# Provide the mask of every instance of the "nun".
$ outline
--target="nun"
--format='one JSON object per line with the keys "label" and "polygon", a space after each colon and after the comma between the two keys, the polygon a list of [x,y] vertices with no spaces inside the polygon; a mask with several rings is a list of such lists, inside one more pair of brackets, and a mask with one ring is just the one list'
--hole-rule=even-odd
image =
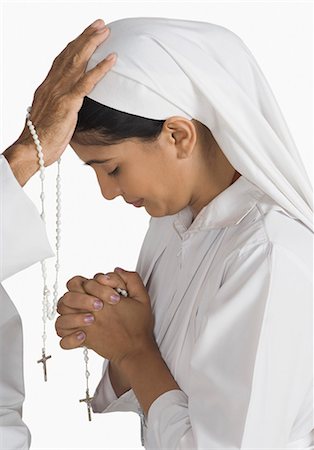
{"label": "nun", "polygon": [[[35,95],[31,114],[48,164],[58,160],[68,142],[82,160],[94,170],[104,199],[111,200],[121,195],[126,202],[145,209],[151,217],[134,272],[118,268],[111,272],[96,274],[92,280],[76,275],[67,284],[68,291],[59,301],[56,328],[63,349],[85,346],[94,350],[104,358],[103,374],[92,401],[93,412],[134,411],[141,416],[143,446],[148,449],[281,449],[285,448],[314,449],[312,390],[312,187],[300,156],[269,86],[252,54],[241,39],[230,30],[211,23],[165,18],[127,18],[107,24],[111,32],[88,29],[64,51]],[[9,166],[19,168],[26,179],[36,172],[35,156],[17,163],[17,148],[7,150]],[[67,86],[59,72],[72,57],[73,62]],[[33,144],[25,127],[18,149],[26,139],[29,156]],[[48,102],[53,84],[61,93],[56,102]],[[85,74],[79,77],[77,68],[88,60]],[[127,290],[128,297],[114,296],[117,288]],[[111,62],[104,60],[110,52],[116,55]],[[49,107],[55,120],[48,119]],[[21,171],[22,163],[29,171]]]}

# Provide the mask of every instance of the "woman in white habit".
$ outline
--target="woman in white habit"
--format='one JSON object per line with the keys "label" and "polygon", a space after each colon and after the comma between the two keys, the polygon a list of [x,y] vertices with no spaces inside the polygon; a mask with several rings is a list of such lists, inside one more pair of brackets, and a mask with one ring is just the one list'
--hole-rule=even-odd
{"label": "woman in white habit", "polygon": [[[95,170],[103,196],[109,201],[121,194],[126,202],[145,207],[151,218],[134,272],[117,268],[106,275],[99,273],[89,280],[81,276],[73,277],[67,284],[68,292],[59,300],[56,327],[63,348],[68,349],[85,345],[104,357],[104,373],[93,398],[94,412],[135,411],[143,417],[143,445],[148,449],[257,449],[314,448],[312,399],[312,188],[301,159],[270,88],[250,51],[239,37],[226,28],[210,23],[161,18],[132,18],[111,22],[107,32],[101,19],[89,27],[62,52],[34,96],[31,117],[41,141],[47,166],[57,161],[69,143],[80,158]],[[1,219],[3,279],[52,254],[38,213],[21,188],[39,167],[32,139],[26,126],[21,135],[0,159],[3,214]],[[2,287],[1,303],[5,313],[1,316],[2,358],[11,355],[6,368],[1,368],[1,436],[8,448],[27,448],[28,433],[20,418],[23,398],[20,325],[16,311]],[[129,295],[114,302],[117,287],[127,290]],[[16,223],[17,210],[26,218],[22,223]],[[103,60],[111,51],[118,55],[110,61]]]}

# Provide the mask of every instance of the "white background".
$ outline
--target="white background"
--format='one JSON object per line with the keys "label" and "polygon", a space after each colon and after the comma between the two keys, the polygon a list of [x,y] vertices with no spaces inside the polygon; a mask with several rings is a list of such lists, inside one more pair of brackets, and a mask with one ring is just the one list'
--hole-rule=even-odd
{"label": "white background", "polygon": [[[2,80],[1,151],[14,142],[24,126],[25,110],[31,103],[34,90],[43,81],[56,55],[91,22],[102,17],[106,23],[125,17],[152,16],[208,21],[229,28],[240,36],[252,51],[271,86],[308,171],[311,177],[313,138],[312,134],[313,114],[312,108],[313,88],[312,84],[313,74],[312,58],[313,2],[235,2],[149,2],[9,2],[2,2],[2,50],[1,73]],[[77,401],[85,394],[84,364],[81,350],[64,351],[59,346],[59,338],[55,335],[53,322],[50,327],[48,347],[53,356],[48,362],[48,383],[43,383],[42,368],[36,362],[41,352],[41,265],[37,264],[5,281],[4,285],[17,306],[23,320],[26,399],[24,409],[24,419],[32,432],[32,448],[37,449],[140,449],[140,422],[136,413],[95,414],[91,423],[87,422],[86,407]],[[69,147],[62,159],[63,192],[62,213],[62,236],[60,296],[66,291],[65,282],[76,274],[91,277],[97,272],[108,272],[118,265],[128,270],[135,270],[138,255],[150,218],[144,208],[136,209],[119,198],[109,202],[102,198],[93,169],[84,166]],[[54,190],[56,169],[55,165],[47,169],[46,183],[48,194],[48,236],[54,246]],[[100,379],[102,359],[90,351],[91,386],[93,391]],[[39,208],[39,176],[35,176],[23,188]],[[51,258],[48,266],[52,272],[54,262]]]}

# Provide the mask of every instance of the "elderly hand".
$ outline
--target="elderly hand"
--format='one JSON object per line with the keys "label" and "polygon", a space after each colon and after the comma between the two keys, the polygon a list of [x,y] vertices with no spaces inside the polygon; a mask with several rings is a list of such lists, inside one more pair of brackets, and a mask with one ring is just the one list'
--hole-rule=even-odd
{"label": "elderly hand", "polygon": [[[76,277],[70,280],[67,285],[68,289],[75,283],[81,286],[76,292],[68,292],[58,301],[58,311],[60,315],[56,322],[56,330],[61,339],[60,344],[62,348],[67,349],[77,348],[83,345],[92,349],[100,355],[118,365],[125,358],[147,350],[153,349],[157,347],[153,334],[154,322],[148,293],[138,273],[121,270],[116,268],[114,272],[109,273],[110,279],[108,280],[101,274],[96,275],[94,279],[87,280],[82,277]],[[126,289],[130,295],[126,298],[121,296],[119,302],[112,304],[111,295],[118,295],[114,288]],[[96,309],[97,299],[102,302],[102,309]],[[77,310],[74,314],[72,309]]]}
{"label": "elderly hand", "polygon": [[[30,118],[35,127],[43,149],[45,164],[46,167],[58,160],[69,143],[76,127],[78,112],[82,105],[84,97],[88,95],[97,83],[114,65],[116,57],[110,60],[103,60],[91,70],[85,72],[88,60],[97,48],[108,36],[110,31],[102,20],[98,20],[84,30],[82,34],[68,44],[66,48],[56,57],[48,74],[43,82],[36,90],[31,108]],[[15,144],[30,145],[33,152],[33,139],[26,124],[23,131]],[[36,153],[33,158],[37,158]]]}

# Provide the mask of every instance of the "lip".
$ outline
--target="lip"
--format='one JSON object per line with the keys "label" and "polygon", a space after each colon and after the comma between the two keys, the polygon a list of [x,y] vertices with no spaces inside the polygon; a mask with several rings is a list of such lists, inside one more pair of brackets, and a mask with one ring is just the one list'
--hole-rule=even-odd
{"label": "lip", "polygon": [[131,204],[137,207],[142,206],[143,206],[143,200],[145,199],[140,199],[134,202],[131,202],[125,201],[129,204]]}

